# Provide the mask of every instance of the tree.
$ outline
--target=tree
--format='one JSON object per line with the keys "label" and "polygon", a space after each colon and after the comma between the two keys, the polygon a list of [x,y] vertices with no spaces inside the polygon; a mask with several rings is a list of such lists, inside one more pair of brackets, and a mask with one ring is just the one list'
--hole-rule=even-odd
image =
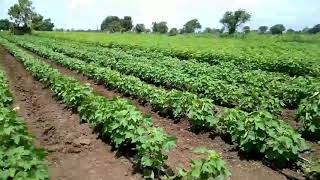
{"label": "tree", "polygon": [[32,28],[33,30],[42,31],[52,31],[54,27],[54,24],[52,23],[50,18],[44,20],[43,16],[39,14],[38,14],[34,15],[34,16],[32,20]]}
{"label": "tree", "polygon": [[9,30],[10,26],[10,23],[8,19],[1,19],[0,22],[0,30]]}
{"label": "tree", "polygon": [[283,24],[277,24],[273,26],[270,28],[271,33],[274,34],[282,34],[286,29]]}
{"label": "tree", "polygon": [[268,29],[268,26],[260,26],[259,28],[259,32],[262,34],[266,33]]}
{"label": "tree", "polygon": [[295,30],[291,29],[289,29],[285,32],[289,34],[295,33]]}
{"label": "tree", "polygon": [[107,31],[114,32],[115,29],[119,29],[118,25],[119,27],[119,23],[121,28],[120,19],[116,16],[109,16],[107,17],[106,17],[103,21],[101,25],[101,30],[103,31]]}
{"label": "tree", "polygon": [[32,5],[32,2],[29,0],[19,0],[17,4],[15,4],[9,8],[8,13],[8,14],[10,17],[10,19],[14,21],[14,25],[17,27],[27,27],[31,28],[31,22],[34,15],[35,15],[34,8]]}
{"label": "tree", "polygon": [[167,33],[168,29],[167,22],[161,21],[163,22],[156,23],[158,22],[154,22],[153,21],[152,26],[153,24],[152,29],[153,32],[157,32],[162,34]]}
{"label": "tree", "polygon": [[134,27],[135,32],[140,33],[145,32],[145,25],[143,24],[136,24],[135,29]]}
{"label": "tree", "polygon": [[203,33],[213,33],[213,31],[210,27],[206,27],[203,31]]}
{"label": "tree", "polygon": [[193,19],[189,21],[184,25],[183,30],[184,33],[194,33],[196,29],[200,29],[201,27],[201,25],[197,19]]}
{"label": "tree", "polygon": [[121,21],[121,25],[123,29],[124,32],[130,31],[132,29],[133,25],[132,19],[131,16],[124,16],[124,18],[119,21]]}
{"label": "tree", "polygon": [[240,9],[234,12],[230,11],[228,11],[226,12],[223,17],[220,21],[225,27],[226,28],[228,29],[228,33],[231,34],[235,33],[236,29],[242,24],[250,20],[251,16],[249,13],[244,10]]}
{"label": "tree", "polygon": [[250,31],[250,27],[248,26],[244,26],[243,28],[243,32],[246,34],[248,34]]}
{"label": "tree", "polygon": [[178,34],[178,29],[176,28],[172,28],[171,30],[170,28],[169,35],[170,36],[174,36]]}
{"label": "tree", "polygon": [[305,27],[302,31],[304,33],[308,33],[310,29],[309,27]]}
{"label": "tree", "polygon": [[308,30],[309,33],[314,34],[319,33],[320,31],[320,24],[318,24],[316,25],[312,28]]}

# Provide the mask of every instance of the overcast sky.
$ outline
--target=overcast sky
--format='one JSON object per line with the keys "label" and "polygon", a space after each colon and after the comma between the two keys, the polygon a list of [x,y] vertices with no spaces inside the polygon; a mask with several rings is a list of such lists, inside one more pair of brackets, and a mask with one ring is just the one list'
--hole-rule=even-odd
{"label": "overcast sky", "polygon": [[[307,26],[311,27],[316,24],[320,24],[320,0],[33,0],[36,11],[47,18],[51,18],[57,27],[81,29],[95,29],[100,26],[101,22],[106,16],[111,15],[122,17],[126,15],[132,16],[134,23],[143,23],[149,28],[154,21],[167,21],[169,26],[181,28],[185,22],[193,18],[197,18],[204,27],[211,27],[220,28],[222,24],[218,23],[225,11],[230,10],[235,10],[240,8],[245,9],[252,14],[252,20],[246,25],[250,25],[253,29],[263,25],[271,26],[275,24],[282,23],[288,28],[292,28],[297,30],[302,29]],[[0,0],[0,18],[7,18],[7,9],[18,0]]]}

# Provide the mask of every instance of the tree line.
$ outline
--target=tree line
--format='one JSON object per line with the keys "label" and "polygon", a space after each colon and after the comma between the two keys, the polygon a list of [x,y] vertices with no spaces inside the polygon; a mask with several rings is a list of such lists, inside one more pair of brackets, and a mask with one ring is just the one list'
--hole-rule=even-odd
{"label": "tree line", "polygon": [[[50,18],[44,19],[44,17],[36,12],[31,0],[20,0],[8,9],[8,14],[11,20],[5,19],[0,20],[0,30],[11,30],[17,33],[31,32],[31,30],[46,31],[53,31],[54,26]],[[144,24],[137,24],[134,26],[131,16],[125,16],[122,18],[115,16],[107,16],[100,25],[100,31],[106,31],[111,33],[118,32],[124,32],[133,31],[137,33],[148,32],[152,32],[166,34],[173,36],[178,34],[182,34],[200,32],[202,27],[198,19],[192,19],[186,22],[181,29],[175,28],[169,29],[166,21],[157,22],[153,22],[151,29],[147,29]],[[224,26],[220,29],[206,27],[202,32],[205,33],[213,33],[220,34],[225,33],[232,34],[236,33],[239,28],[240,27],[251,19],[251,14],[245,10],[241,9],[234,11],[226,11],[219,22]],[[254,31],[263,34],[267,33],[274,34],[281,34],[284,32],[290,33],[301,32],[313,34],[320,32],[320,23],[311,28],[305,28],[301,31],[296,31],[292,29],[287,30],[283,24],[277,24],[269,28],[266,26],[260,26],[257,30],[253,30],[248,26],[244,26],[241,31],[246,34]],[[58,29],[59,31],[63,31],[63,29]]]}
{"label": "tree line", "polygon": [[[153,22],[151,29],[147,29],[144,24],[137,23],[134,27],[131,16],[125,16],[122,20],[116,16],[108,16],[102,22],[100,30],[112,33],[117,32],[124,32],[133,31],[137,33],[147,32],[151,32],[163,34],[167,34],[171,36],[179,34],[182,34],[199,32],[202,27],[198,19],[192,19],[186,22],[182,29],[173,28],[169,29],[167,22],[163,21],[159,22]],[[227,11],[223,16],[220,21],[224,28],[219,29],[206,27],[201,33],[209,33],[220,34],[225,32],[229,34],[234,34],[240,26],[247,22],[251,20],[251,14],[246,11],[241,9],[234,11]],[[271,34],[283,34],[284,32],[291,33],[295,33],[300,32],[314,34],[320,32],[320,23],[311,28],[305,28],[300,31],[296,31],[292,29],[286,29],[283,24],[277,24],[271,27],[265,26],[260,26],[257,30],[253,30],[248,26],[244,26],[241,31],[246,34],[253,31],[262,34],[270,33]]]}

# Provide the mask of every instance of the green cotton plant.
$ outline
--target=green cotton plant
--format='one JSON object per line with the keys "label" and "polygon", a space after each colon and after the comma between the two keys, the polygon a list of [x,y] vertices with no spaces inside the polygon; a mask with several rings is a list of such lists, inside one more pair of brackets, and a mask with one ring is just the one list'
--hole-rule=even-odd
{"label": "green cotton plant", "polygon": [[302,124],[302,128],[301,131],[309,138],[315,140],[320,140],[320,92],[318,91],[311,96],[303,100],[298,108],[296,116],[298,121]]}
{"label": "green cotton plant", "polygon": [[174,90],[167,91],[167,90],[145,83],[136,77],[124,75],[112,70],[109,68],[100,67],[94,63],[86,63],[82,61],[62,55],[42,46],[36,46],[31,43],[22,43],[21,45],[34,51],[45,57],[49,57],[56,62],[73,70],[76,70],[83,74],[92,78],[99,82],[104,84],[110,88],[115,89],[123,93],[123,94],[138,98],[142,101],[149,102],[154,109],[162,113],[162,114],[171,116],[177,119],[183,118],[187,118],[193,127],[197,129],[210,128],[214,127],[216,123],[216,118],[215,118],[212,110],[214,105],[210,99],[200,98],[196,95],[191,93]]}
{"label": "green cotton plant", "polygon": [[312,160],[310,164],[309,164],[304,167],[304,171],[308,179],[313,180],[315,180],[320,179],[320,160],[318,159],[316,160]]}
{"label": "green cotton plant", "polygon": [[9,109],[13,99],[11,94],[3,71],[0,70],[0,114],[0,179],[20,179],[49,180],[47,165],[44,163],[45,161],[46,154],[44,150],[36,148],[33,143],[33,139],[27,131],[27,127],[22,119],[18,118],[16,112],[13,110]]}
{"label": "green cotton plant", "polygon": [[191,169],[189,170],[179,169],[178,174],[175,179],[190,180],[206,180],[210,179],[223,180],[228,179],[228,177],[232,175],[226,167],[225,163],[221,158],[219,154],[214,151],[206,149],[201,147],[202,148],[198,148],[194,149],[194,152],[200,154],[207,155],[207,158],[203,158],[198,160],[191,160]]}
{"label": "green cotton plant", "polygon": [[283,167],[287,165],[291,162],[296,162],[299,158],[299,152],[306,150],[308,148],[305,141],[301,137],[301,135],[296,132],[288,125],[284,122],[276,118],[272,115],[266,111],[262,111],[250,113],[246,113],[235,109],[232,109],[227,111],[220,121],[220,125],[225,133],[231,135],[232,141],[238,143],[241,151],[248,155],[257,155],[262,154],[268,160],[274,163],[279,167]]}
{"label": "green cotton plant", "polygon": [[72,78],[64,76],[49,65],[35,58],[11,43],[1,38],[0,39],[0,43],[22,62],[22,63],[31,74],[47,86],[61,99],[69,106],[77,110],[82,121],[90,123],[104,136],[110,138],[112,144],[117,148],[133,148],[132,151],[135,152],[136,161],[143,171],[148,171],[150,176],[152,174],[158,176],[164,169],[165,161],[167,157],[166,153],[175,146],[175,138],[168,135],[161,129],[153,127],[151,118],[145,116],[134,106],[127,100],[120,98],[115,98],[111,100],[95,94],[92,89],[88,85],[84,85]]}

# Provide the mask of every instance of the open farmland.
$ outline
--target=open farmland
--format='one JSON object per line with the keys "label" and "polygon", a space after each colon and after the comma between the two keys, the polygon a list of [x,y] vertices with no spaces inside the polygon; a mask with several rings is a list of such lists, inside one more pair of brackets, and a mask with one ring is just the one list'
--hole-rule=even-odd
{"label": "open farmland", "polygon": [[[16,121],[15,112],[11,110],[12,98],[15,99],[16,113],[26,119],[26,124],[20,125],[24,135],[26,126],[35,137],[36,143],[48,150],[47,160],[42,156],[37,157],[36,149],[30,137],[26,134],[27,142],[17,143],[14,136],[8,145],[27,146],[36,160],[29,166],[38,167],[38,173],[31,169],[25,171],[24,177],[38,176],[47,179],[49,174],[54,179],[59,179],[64,173],[61,169],[78,172],[71,178],[89,177],[95,179],[103,178],[118,179],[166,178],[189,179],[198,173],[201,179],[212,177],[224,179],[299,179],[312,178],[318,167],[316,160],[320,155],[320,50],[318,35],[300,36],[298,40],[292,36],[274,37],[265,35],[243,38],[228,38],[200,36],[174,36],[122,34],[49,32],[37,32],[32,35],[15,36],[3,31],[0,35],[0,64],[4,73],[0,73],[0,93],[6,94],[0,98],[0,107],[12,114],[11,118]],[[3,130],[0,134],[0,139],[7,133]],[[8,123],[0,126],[15,126]],[[48,169],[43,165],[48,160]],[[177,166],[184,170],[177,171]]]}

